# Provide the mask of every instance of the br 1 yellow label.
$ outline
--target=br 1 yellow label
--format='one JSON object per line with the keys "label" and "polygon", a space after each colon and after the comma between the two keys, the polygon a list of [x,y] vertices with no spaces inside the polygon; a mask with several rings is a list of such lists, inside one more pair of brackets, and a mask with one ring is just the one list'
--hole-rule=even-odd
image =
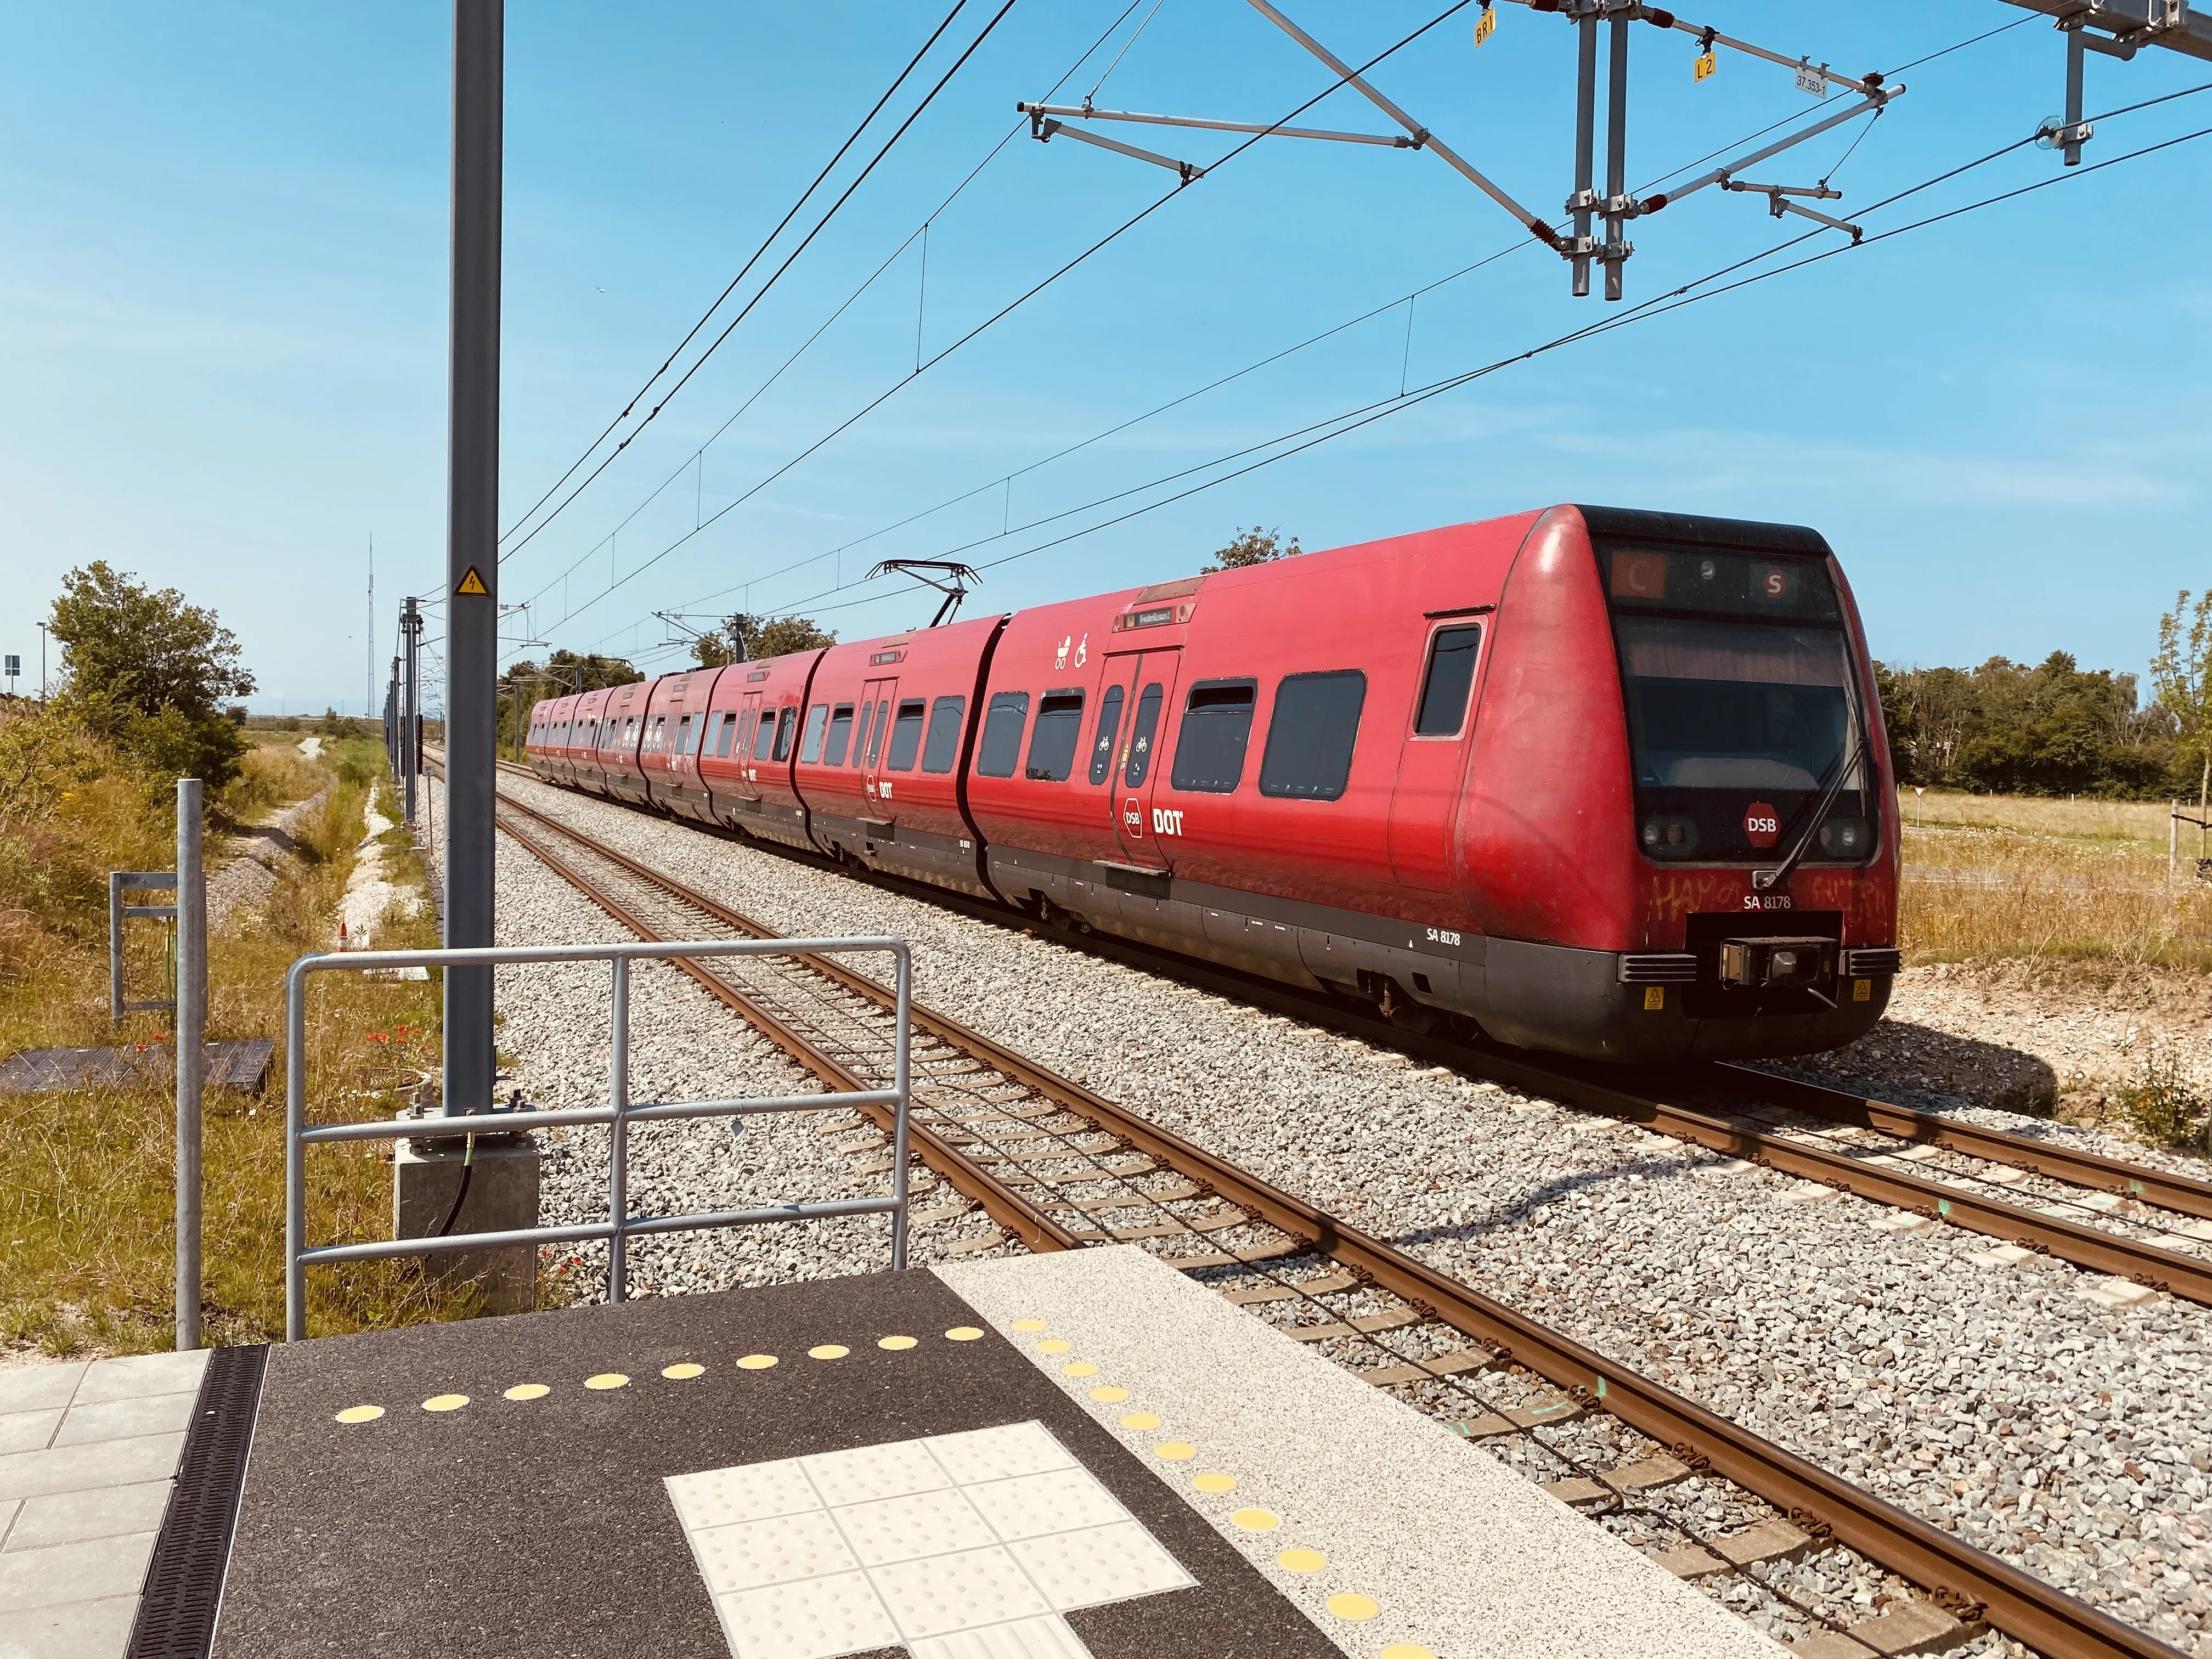
{"label": "br 1 yellow label", "polygon": [[1693,82],[1700,82],[1711,76],[1717,70],[1717,55],[1711,48],[1693,58]]}
{"label": "br 1 yellow label", "polygon": [[1863,1002],[1870,1000],[1871,985],[1870,980],[1863,978],[1853,981],[1852,1000]]}
{"label": "br 1 yellow label", "polygon": [[1650,986],[1644,989],[1643,1006],[1647,1011],[1656,1011],[1664,1009],[1665,988],[1659,986]]}
{"label": "br 1 yellow label", "polygon": [[1474,45],[1478,49],[1486,44],[1496,28],[1497,15],[1494,6],[1486,6],[1479,16],[1474,26]]}

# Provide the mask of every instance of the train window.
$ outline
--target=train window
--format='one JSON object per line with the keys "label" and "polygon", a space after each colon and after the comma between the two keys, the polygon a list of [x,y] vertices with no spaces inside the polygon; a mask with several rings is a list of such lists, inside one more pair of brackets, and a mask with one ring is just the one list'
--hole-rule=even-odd
{"label": "train window", "polygon": [[1040,702],[1024,775],[1031,781],[1065,781],[1073,769],[1074,756],[1080,744],[1084,694],[1079,690],[1045,693]]}
{"label": "train window", "polygon": [[1146,685],[1140,695],[1132,732],[1132,740],[1124,774],[1125,787],[1133,788],[1144,784],[1148,774],[1163,697],[1163,686],[1158,682]]}
{"label": "train window", "polygon": [[884,738],[891,711],[891,702],[887,698],[878,703],[876,716],[867,744],[867,765],[872,768],[876,765],[881,754]]}
{"label": "train window", "polygon": [[772,758],[778,763],[790,758],[799,708],[795,704],[784,707],[775,726],[775,734]]}
{"label": "train window", "polygon": [[1356,670],[1288,675],[1278,686],[1259,779],[1260,793],[1266,796],[1334,800],[1345,793],[1366,690],[1364,673]]}
{"label": "train window", "polygon": [[1170,780],[1171,787],[1179,791],[1231,793],[1240,781],[1253,715],[1257,683],[1250,680],[1201,682],[1190,688],[1177,740]]}
{"label": "train window", "polygon": [[856,736],[852,749],[852,763],[856,766],[863,765],[867,737],[873,713],[874,705],[872,700],[863,702],[859,714]]}
{"label": "train window", "polygon": [[829,705],[814,705],[808,714],[805,740],[800,757],[802,763],[813,764],[820,762],[829,714]]}
{"label": "train window", "polygon": [[1439,629],[1431,641],[1430,658],[1415,722],[1416,736],[1455,736],[1462,730],[1481,635],[1480,624]]}
{"label": "train window", "polygon": [[688,714],[682,717],[676,732],[673,747],[674,753],[680,757],[692,753],[695,726],[694,717]]}
{"label": "train window", "polygon": [[1027,693],[1004,692],[994,695],[989,704],[975,770],[981,775],[1004,778],[1012,776],[1019,757],[1021,740],[1027,717],[1029,697]]}
{"label": "train window", "polygon": [[1119,716],[1124,698],[1124,688],[1115,685],[1107,689],[1103,697],[1089,768],[1089,782],[1094,786],[1104,784],[1112,769],[1114,741],[1117,734]]}
{"label": "train window", "polygon": [[717,759],[728,757],[739,716],[736,711],[726,711],[723,714],[715,741],[714,755]]}
{"label": "train window", "polygon": [[921,744],[927,708],[926,701],[915,699],[899,702],[892,731],[888,767],[891,770],[908,771],[913,769]]}
{"label": "train window", "polygon": [[[763,709],[758,716],[751,757],[757,762],[770,759],[770,751],[778,722],[776,712],[773,709]],[[820,723],[826,720],[826,705],[817,705],[809,716],[809,744],[818,756],[818,730]]]}
{"label": "train window", "polygon": [[963,696],[939,697],[932,707],[922,762],[923,771],[941,774],[950,772],[957,761],[965,705]]}
{"label": "train window", "polygon": [[853,704],[837,704],[832,708],[829,721],[827,740],[822,754],[823,764],[841,767],[845,762],[851,736],[854,711]]}

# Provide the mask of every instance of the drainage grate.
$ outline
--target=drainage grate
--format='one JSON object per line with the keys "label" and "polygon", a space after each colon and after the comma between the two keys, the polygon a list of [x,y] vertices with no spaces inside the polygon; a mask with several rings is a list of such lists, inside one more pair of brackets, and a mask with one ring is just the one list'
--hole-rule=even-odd
{"label": "drainage grate", "polygon": [[222,1347],[211,1354],[185,1443],[179,1474],[152,1559],[126,1659],[208,1659],[268,1353],[266,1346]]}
{"label": "drainage grate", "polygon": [[[164,1081],[173,1077],[175,1061],[173,1049],[166,1042],[103,1048],[33,1049],[9,1055],[0,1065],[0,1095],[16,1095]],[[210,1091],[232,1089],[258,1095],[264,1087],[273,1053],[272,1039],[238,1040],[205,1043],[205,1085]]]}

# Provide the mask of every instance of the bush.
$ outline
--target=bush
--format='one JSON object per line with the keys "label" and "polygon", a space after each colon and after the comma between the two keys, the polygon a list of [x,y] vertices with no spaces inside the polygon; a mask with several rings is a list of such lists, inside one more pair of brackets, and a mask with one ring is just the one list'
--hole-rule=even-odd
{"label": "bush", "polygon": [[2171,1148],[2191,1149],[2202,1146],[2212,1124],[2208,1119],[2207,1103],[2173,1055],[2148,1054],[2136,1075],[2119,1087],[2115,1098],[2127,1121],[2150,1143]]}

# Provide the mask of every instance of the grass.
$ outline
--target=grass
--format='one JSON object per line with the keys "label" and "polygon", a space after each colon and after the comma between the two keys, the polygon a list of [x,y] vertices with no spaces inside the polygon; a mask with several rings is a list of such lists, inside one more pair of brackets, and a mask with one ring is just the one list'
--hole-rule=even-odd
{"label": "grass", "polygon": [[2125,969],[2158,966],[2198,971],[2212,969],[2212,885],[2196,881],[2193,834],[2169,883],[2166,804],[1936,794],[1918,798],[1901,793],[1905,872],[1900,896],[1899,939],[1913,962],[2001,957]]}
{"label": "grass", "polygon": [[[372,740],[326,743],[322,762],[307,762],[289,737],[258,745],[222,806],[240,818],[330,790],[295,831],[301,848],[264,902],[220,929],[210,941],[210,1038],[275,1036],[280,1044],[267,1097],[210,1094],[204,1112],[204,1327],[211,1343],[264,1340],[283,1334],[283,1000],[284,972],[298,956],[327,948],[358,843],[380,748]],[[173,1344],[173,1104],[168,1086],[151,1085],[0,1099],[0,1341],[34,1343],[49,1353],[148,1351]],[[30,915],[0,960],[0,1041],[9,1049],[112,1042],[106,1004],[105,869],[167,866],[174,851],[167,822],[149,822],[147,787],[110,755],[44,807],[70,838],[59,879],[26,860],[29,878],[76,895]],[[316,975],[307,1024],[311,1117],[322,1121],[383,1115],[399,1107],[419,1068],[435,1068],[439,984]],[[377,1262],[310,1273],[310,1328],[318,1334],[389,1326],[472,1312],[475,1292],[427,1282],[412,1262]],[[366,1146],[316,1150],[309,1156],[309,1236],[319,1241],[389,1237],[392,1196],[386,1150]],[[379,941],[395,947],[434,945],[434,924],[425,905],[413,918],[391,914]],[[159,928],[141,923],[131,965],[143,996],[160,980]],[[123,1035],[161,1052],[168,1039],[165,1015],[131,1015]],[[418,883],[403,830],[386,836]]]}

